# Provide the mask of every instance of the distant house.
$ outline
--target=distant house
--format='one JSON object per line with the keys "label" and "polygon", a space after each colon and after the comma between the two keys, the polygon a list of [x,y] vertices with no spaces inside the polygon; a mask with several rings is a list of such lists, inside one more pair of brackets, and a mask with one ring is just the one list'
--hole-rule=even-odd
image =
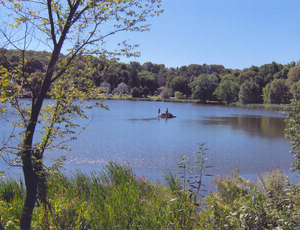
{"label": "distant house", "polygon": [[128,90],[128,88],[127,84],[126,84],[122,82],[123,83],[118,84],[118,86],[112,91],[116,94],[119,94],[125,92],[129,91]]}
{"label": "distant house", "polygon": [[111,87],[110,83],[106,82],[102,82],[99,87],[104,88],[109,88],[107,89],[109,90],[104,92],[109,93],[111,92]]}

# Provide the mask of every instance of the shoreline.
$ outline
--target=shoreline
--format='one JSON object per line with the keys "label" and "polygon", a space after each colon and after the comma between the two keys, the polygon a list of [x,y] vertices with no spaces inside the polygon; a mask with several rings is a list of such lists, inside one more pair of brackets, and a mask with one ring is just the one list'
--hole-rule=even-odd
{"label": "shoreline", "polygon": [[194,103],[206,105],[222,105],[226,106],[243,108],[260,109],[275,111],[285,111],[289,109],[290,105],[288,104],[242,104],[238,102],[235,102],[227,104],[224,103],[219,101],[209,101],[206,103],[200,102],[199,100],[191,99],[178,99],[174,98],[166,99],[162,99],[158,97],[152,96],[148,97],[134,98],[131,96],[110,95],[101,97],[99,98],[102,100],[122,100],[143,101],[153,101],[168,102],[189,103]]}

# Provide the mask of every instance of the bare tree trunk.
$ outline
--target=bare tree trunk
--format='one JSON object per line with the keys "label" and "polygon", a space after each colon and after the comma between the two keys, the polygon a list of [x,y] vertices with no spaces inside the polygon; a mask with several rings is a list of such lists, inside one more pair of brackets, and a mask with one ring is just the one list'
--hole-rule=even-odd
{"label": "bare tree trunk", "polygon": [[[32,215],[33,211],[37,198],[38,175],[37,174],[40,169],[36,168],[35,159],[33,159],[34,155],[33,144],[33,138],[35,131],[36,125],[42,106],[44,100],[46,96],[47,92],[50,87],[52,78],[54,71],[54,66],[56,65],[60,51],[61,45],[58,49],[54,49],[51,60],[50,59],[48,70],[45,77],[41,91],[36,101],[32,98],[32,103],[33,103],[30,120],[26,130],[26,135],[23,144],[24,151],[21,154],[26,191],[26,196],[25,201],[20,219],[20,226],[22,230],[29,230],[31,225]],[[43,156],[36,156],[39,160]]]}
{"label": "bare tree trunk", "polygon": [[[37,176],[31,161],[31,153],[24,153],[25,157],[23,159],[23,172],[25,181],[26,191],[26,195],[25,202],[23,207],[22,214],[20,220],[20,226],[22,230],[29,230],[31,225],[32,215],[36,200],[37,196]],[[32,151],[30,150],[26,150],[25,152],[28,151]]]}
{"label": "bare tree trunk", "polygon": [[[44,87],[44,92],[42,90],[36,103],[35,104],[33,99],[32,103],[34,103],[32,110],[31,119],[26,130],[26,135],[25,139],[23,143],[23,148],[25,149],[21,154],[22,164],[26,190],[26,196],[20,220],[20,226],[22,230],[29,230],[31,225],[32,215],[35,204],[37,199],[37,195],[38,177],[37,173],[39,173],[35,162],[34,155],[34,151],[32,147],[33,140],[36,124],[38,120],[38,116],[40,112],[44,98],[45,98],[48,87]],[[48,85],[50,86],[50,82]],[[41,159],[40,157],[37,159]]]}

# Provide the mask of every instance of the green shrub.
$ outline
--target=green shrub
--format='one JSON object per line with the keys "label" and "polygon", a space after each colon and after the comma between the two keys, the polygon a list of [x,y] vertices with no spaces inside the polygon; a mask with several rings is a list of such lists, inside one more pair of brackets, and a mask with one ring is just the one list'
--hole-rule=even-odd
{"label": "green shrub", "polygon": [[134,97],[140,97],[140,95],[139,91],[137,87],[135,87],[131,89],[131,96]]}
{"label": "green shrub", "polygon": [[248,194],[250,184],[250,181],[247,181],[239,175],[239,170],[235,171],[237,172],[232,172],[231,177],[224,175],[220,176],[216,176],[213,181],[216,185],[216,189],[218,193],[218,195],[224,202],[228,204],[233,205],[235,201],[239,200],[243,198]]}
{"label": "green shrub", "polygon": [[278,170],[274,170],[259,176],[258,182],[256,183],[244,179],[237,172],[233,173],[231,177],[222,176],[215,179],[217,190],[205,198],[205,208],[201,210],[200,216],[202,228],[204,226],[214,229],[295,229],[299,226],[300,194],[300,187],[290,182],[284,173]]}
{"label": "green shrub", "polygon": [[182,93],[178,91],[176,91],[175,94],[174,94],[176,99],[183,99],[183,93]]}
{"label": "green shrub", "polygon": [[167,88],[163,88],[163,89],[160,95],[161,99],[169,99],[171,96],[171,89]]}
{"label": "green shrub", "polygon": [[150,91],[148,87],[144,87],[143,89],[142,87],[142,92],[140,93],[146,97],[150,94]]}

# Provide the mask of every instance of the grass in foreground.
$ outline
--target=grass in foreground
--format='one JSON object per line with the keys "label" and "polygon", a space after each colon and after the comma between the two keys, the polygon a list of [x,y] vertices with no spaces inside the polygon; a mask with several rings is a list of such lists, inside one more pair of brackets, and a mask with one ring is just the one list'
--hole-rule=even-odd
{"label": "grass in foreground", "polygon": [[[166,185],[151,182],[144,178],[136,177],[131,168],[110,162],[102,173],[87,175],[77,170],[69,176],[61,173],[52,174],[48,179],[48,206],[38,203],[34,211],[32,229],[299,229],[300,219],[300,189],[298,184],[291,183],[285,174],[278,169],[259,176],[258,181],[254,183],[243,178],[236,172],[229,176],[215,177],[216,192],[212,192],[196,205],[190,197],[191,193],[189,189],[183,189],[175,174],[166,173]],[[17,229],[19,225],[18,219],[24,199],[24,191],[22,181],[3,180],[0,185],[0,206],[1,224],[7,229]]]}
{"label": "grass in foreground", "polygon": [[[153,183],[144,178],[136,177],[131,168],[110,162],[102,173],[87,175],[79,171],[73,172],[70,176],[60,173],[50,175],[48,179],[48,206],[38,203],[33,214],[32,229],[152,229],[179,228],[183,227],[187,229],[193,228],[193,221],[196,217],[196,210],[193,206],[192,202],[183,205],[181,199],[186,195],[172,192],[170,188],[166,187],[159,183]],[[20,216],[22,205],[24,201],[24,191],[21,181],[15,182],[8,180],[1,182],[0,201],[0,205],[1,225],[8,229],[17,229],[19,225],[18,217]],[[189,218],[185,218],[187,208]]]}

